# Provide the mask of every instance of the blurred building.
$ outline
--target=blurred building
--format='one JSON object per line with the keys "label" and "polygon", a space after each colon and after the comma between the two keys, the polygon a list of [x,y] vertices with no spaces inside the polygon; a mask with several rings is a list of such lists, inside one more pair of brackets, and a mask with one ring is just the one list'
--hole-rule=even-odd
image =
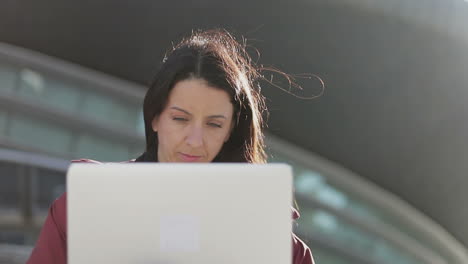
{"label": "blurred building", "polygon": [[[1,43],[0,48],[0,244],[33,245],[51,202],[65,190],[65,173],[71,159],[87,158],[105,161],[121,161],[134,158],[144,150],[144,132],[141,106],[145,89],[139,85],[28,50]],[[287,162],[294,166],[297,206],[302,214],[295,227],[296,231],[311,247],[318,264],[362,263],[394,263],[405,264],[428,263],[468,263],[465,249],[440,226],[395,196],[334,163],[274,136],[268,134],[267,141],[272,162]]]}

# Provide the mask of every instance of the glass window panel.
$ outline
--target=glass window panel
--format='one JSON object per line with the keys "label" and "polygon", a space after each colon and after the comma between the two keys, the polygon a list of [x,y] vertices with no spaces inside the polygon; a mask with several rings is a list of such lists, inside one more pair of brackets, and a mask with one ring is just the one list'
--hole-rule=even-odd
{"label": "glass window panel", "polygon": [[45,210],[51,205],[51,203],[63,193],[65,192],[65,179],[66,181],[65,173],[46,169],[37,168],[37,197],[36,204],[40,209]]}
{"label": "glass window panel", "polygon": [[83,106],[81,110],[84,114],[93,118],[109,118],[109,116],[108,116],[112,111],[112,107],[113,103],[111,98],[103,96],[96,94],[87,94],[84,101]]}
{"label": "glass window panel", "polygon": [[0,136],[3,136],[5,134],[6,130],[7,116],[6,112],[5,112],[0,109]]}
{"label": "glass window panel", "polygon": [[72,138],[72,133],[68,129],[40,120],[34,119],[20,115],[14,115],[10,123],[9,136],[12,140],[23,146],[37,148],[50,153],[61,154],[69,154],[70,145]]}
{"label": "glass window panel", "polygon": [[124,145],[117,142],[113,142],[105,139],[97,137],[92,135],[85,134],[80,136],[77,144],[76,157],[79,158],[87,158],[94,159],[102,161],[124,161],[129,159],[128,147]]}
{"label": "glass window panel", "polygon": [[17,165],[15,164],[4,162],[0,162],[0,209],[13,208],[17,208],[18,198],[19,200],[18,188],[18,184]]}
{"label": "glass window panel", "polygon": [[127,103],[120,101],[114,101],[114,105],[113,106],[114,108],[109,116],[110,118],[111,116],[111,121],[128,128],[129,130],[134,131],[138,131],[138,112],[137,108]]}
{"label": "glass window panel", "polygon": [[17,69],[11,65],[10,65],[0,62],[0,93],[9,93],[13,92],[15,88],[16,78]]}
{"label": "glass window panel", "polygon": [[325,184],[325,180],[323,176],[318,173],[310,171],[306,171],[308,172],[296,173],[295,172],[294,183],[295,187],[295,191],[301,193],[306,194],[310,194],[317,191],[318,190]]}
{"label": "glass window panel", "polygon": [[[26,239],[24,233],[24,232],[13,230],[2,230],[0,233],[0,244],[4,244],[21,245],[26,244]],[[15,263],[13,262],[6,262],[7,263]],[[2,260],[5,258],[1,258]],[[4,262],[2,262],[2,263],[6,263]]]}
{"label": "glass window panel", "polygon": [[20,74],[19,95],[35,100],[36,102],[57,108],[72,111],[77,111],[80,99],[80,89],[74,84],[52,78],[33,70],[23,69]]}
{"label": "glass window panel", "polygon": [[[316,172],[301,165],[277,153],[274,153],[274,159],[270,159],[276,162],[281,161],[285,161],[292,165],[295,177],[295,191],[307,195],[313,195],[321,201],[338,209],[344,209],[368,221],[373,221],[390,225],[416,240],[423,245],[431,249],[435,252],[441,253],[439,248],[418,231],[404,224],[395,216],[391,212],[376,206],[370,201],[366,201],[337,188],[327,181],[326,174],[321,179]],[[346,198],[346,203],[343,198]]]}
{"label": "glass window panel", "polygon": [[363,254],[367,254],[369,257],[384,260],[390,263],[414,264],[419,262],[411,256],[388,243],[387,241],[383,239],[360,229],[343,221],[332,214],[320,209],[307,207],[301,207],[301,217],[298,221],[297,229],[299,233],[312,237],[317,236],[324,236],[336,241],[336,243],[355,251]]}
{"label": "glass window panel", "polygon": [[88,94],[85,98],[81,112],[85,115],[91,118],[99,120],[126,127],[134,131],[137,129],[138,119],[138,110],[134,107],[128,103],[122,101],[118,99],[107,95],[95,94]]}
{"label": "glass window panel", "polygon": [[[390,211],[388,211],[384,208],[379,208],[370,201],[366,201],[332,185],[328,180],[326,175],[320,175],[307,167],[297,163],[290,159],[285,157],[279,153],[273,153],[274,155],[270,161],[285,161],[292,165],[295,177],[295,191],[304,195],[312,195],[317,199],[337,209],[346,211],[356,215],[363,219],[380,223],[384,223],[390,225],[416,240],[423,245],[431,249],[441,255],[441,253],[438,247],[434,245],[431,241],[424,237],[424,235],[404,224]],[[299,202],[299,206],[303,206],[308,203]],[[299,220],[306,222],[312,220]]]}

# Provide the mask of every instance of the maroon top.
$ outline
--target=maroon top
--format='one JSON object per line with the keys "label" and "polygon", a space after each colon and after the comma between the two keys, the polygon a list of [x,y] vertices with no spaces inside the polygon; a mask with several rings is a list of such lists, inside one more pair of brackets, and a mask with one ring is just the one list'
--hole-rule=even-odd
{"label": "maroon top", "polygon": [[[66,209],[66,192],[56,200],[53,203],[49,209],[48,215],[40,233],[39,237],[33,250],[26,264],[67,264],[67,232]],[[310,250],[307,245],[294,234],[292,234],[293,254],[293,264],[315,264]],[[299,218],[299,213],[293,208],[293,219]],[[79,160],[73,162],[90,162],[99,163],[91,160]]]}

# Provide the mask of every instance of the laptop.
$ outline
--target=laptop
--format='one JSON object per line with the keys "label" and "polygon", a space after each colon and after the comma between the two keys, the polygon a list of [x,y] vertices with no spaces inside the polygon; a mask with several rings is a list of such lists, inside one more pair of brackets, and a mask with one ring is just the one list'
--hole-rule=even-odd
{"label": "laptop", "polygon": [[281,164],[254,165],[248,164],[170,164],[166,163],[84,164],[72,164],[67,173],[68,263],[73,264],[111,263],[116,264],[220,264],[258,264],[262,263],[275,264],[291,263],[292,257],[291,233],[292,229],[291,208],[292,202],[292,171],[289,165]]}

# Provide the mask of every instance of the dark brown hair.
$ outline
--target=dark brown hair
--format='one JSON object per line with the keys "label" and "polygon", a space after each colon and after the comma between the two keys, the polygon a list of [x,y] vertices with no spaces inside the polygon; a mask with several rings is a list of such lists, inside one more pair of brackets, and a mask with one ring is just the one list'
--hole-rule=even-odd
{"label": "dark brown hair", "polygon": [[263,115],[267,113],[264,98],[260,93],[260,87],[258,83],[260,75],[245,48],[245,43],[241,44],[230,34],[224,30],[197,31],[176,45],[165,57],[162,64],[146,94],[143,106],[146,140],[146,152],[136,160],[139,161],[157,161],[158,138],[152,127],[152,120],[164,110],[171,90],[177,82],[188,79],[202,79],[211,86],[222,90],[228,93],[234,108],[234,114],[233,119],[235,123],[229,139],[212,162],[236,162],[265,163],[266,159],[263,130],[264,126]]}

